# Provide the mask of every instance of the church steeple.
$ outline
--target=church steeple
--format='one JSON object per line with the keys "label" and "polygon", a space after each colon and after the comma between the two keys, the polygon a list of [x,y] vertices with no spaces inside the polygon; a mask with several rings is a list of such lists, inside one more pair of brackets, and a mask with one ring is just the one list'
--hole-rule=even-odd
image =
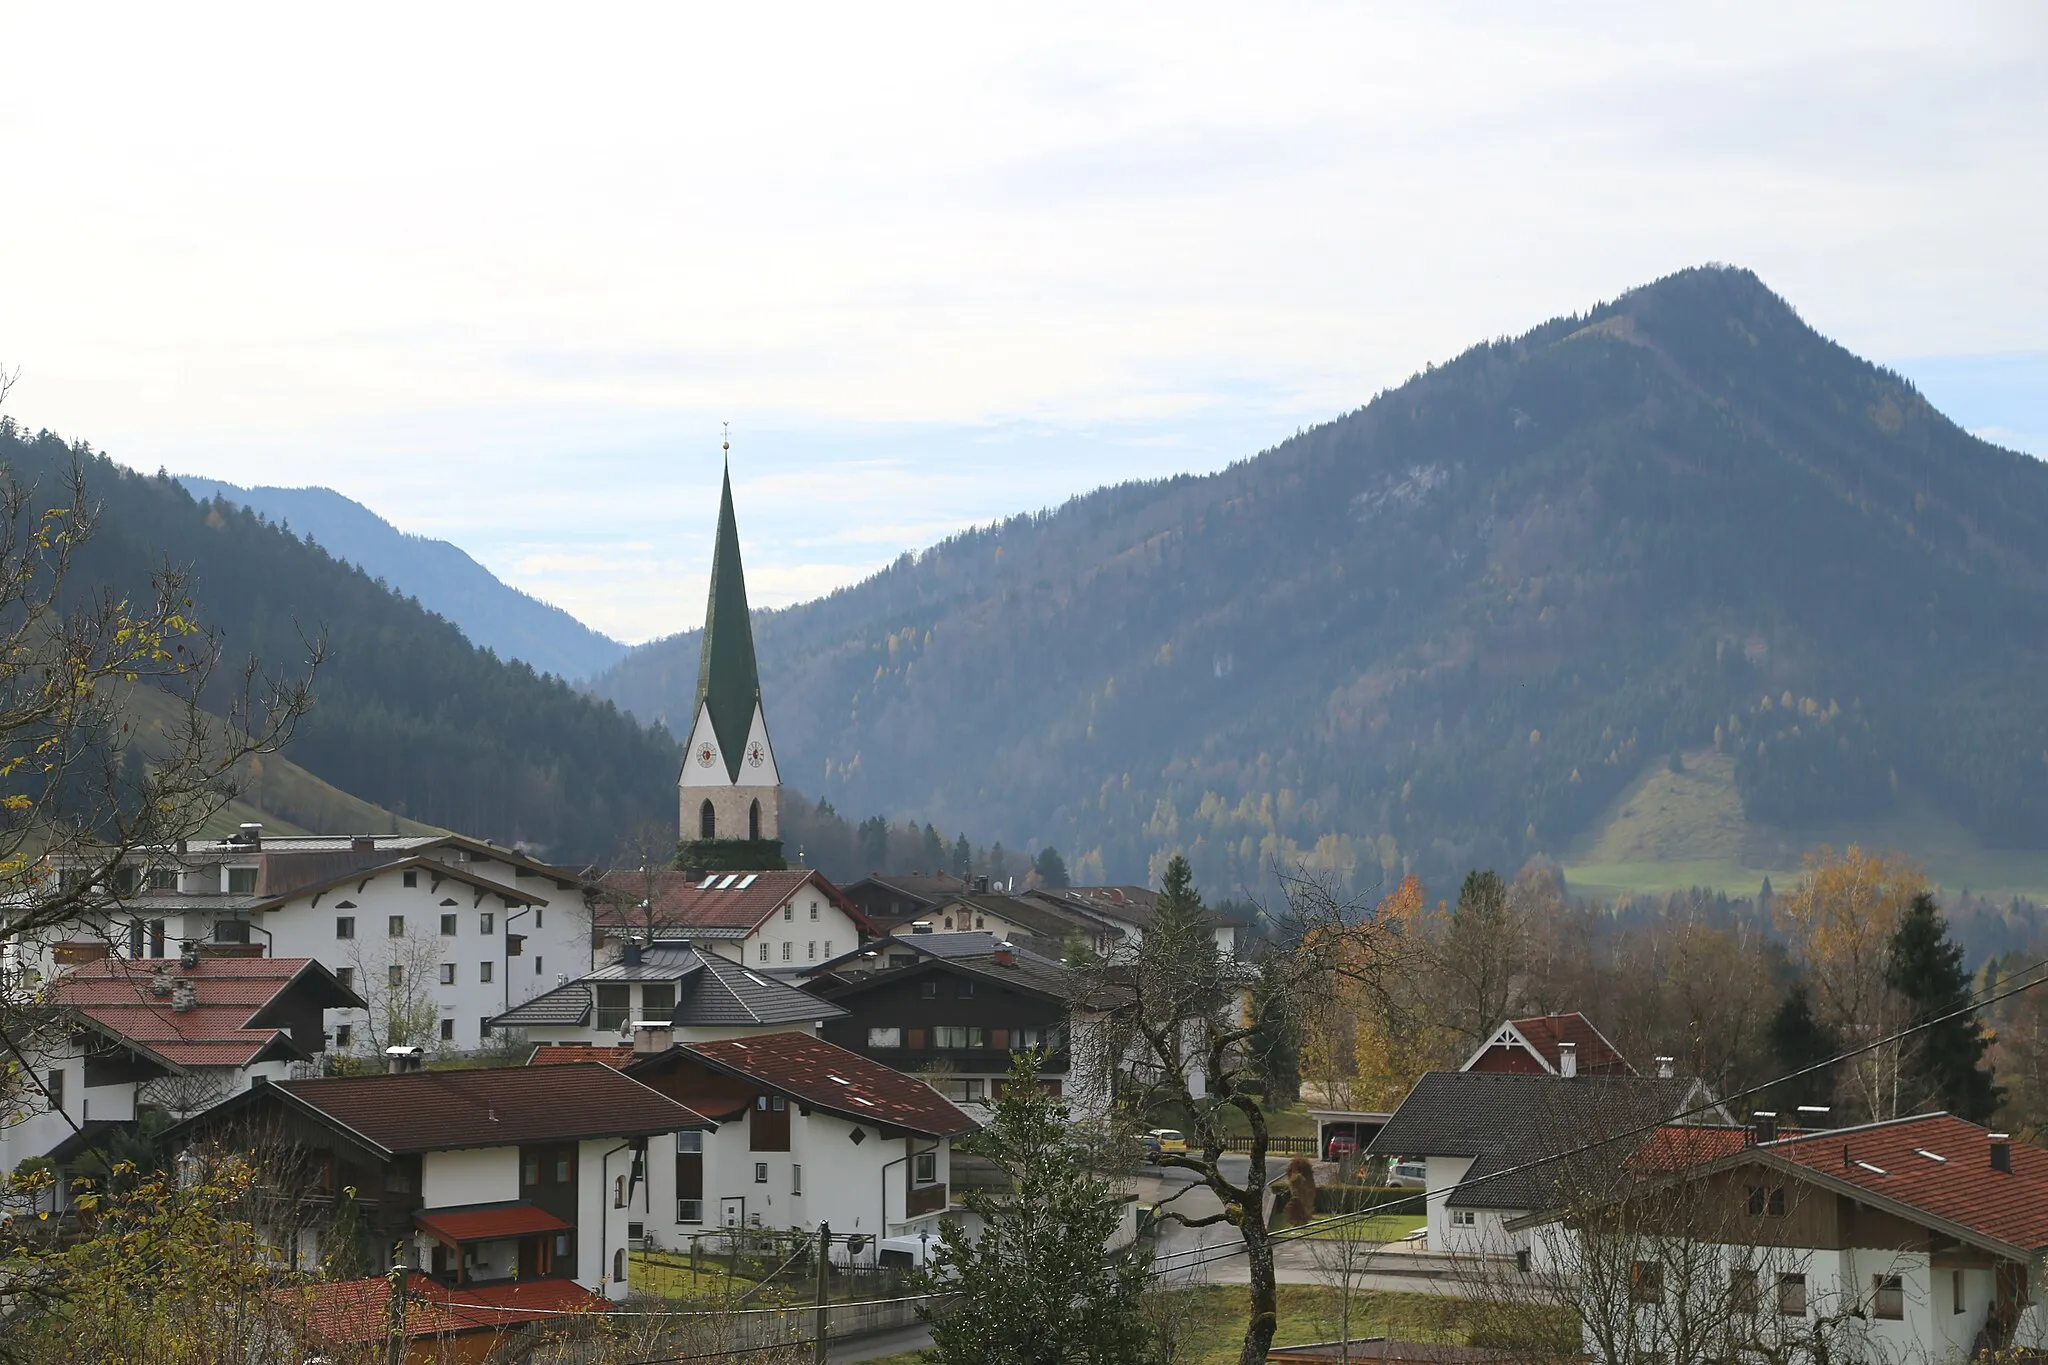
{"label": "church steeple", "polygon": [[679,853],[685,867],[770,871],[784,866],[779,835],[779,773],[766,726],[740,552],[729,467],[724,472],[705,623],[695,711],[679,781]]}
{"label": "church steeple", "polygon": [[695,709],[700,713],[708,712],[729,779],[738,783],[748,734],[761,697],[728,468],[725,472],[711,575]]}

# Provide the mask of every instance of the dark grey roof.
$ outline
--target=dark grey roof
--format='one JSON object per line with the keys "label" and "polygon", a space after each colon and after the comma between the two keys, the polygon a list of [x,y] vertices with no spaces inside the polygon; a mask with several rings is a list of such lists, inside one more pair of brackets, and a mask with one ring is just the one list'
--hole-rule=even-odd
{"label": "dark grey roof", "polygon": [[592,983],[627,981],[674,981],[677,987],[677,1003],[671,1022],[680,1028],[797,1023],[837,1017],[846,1011],[787,982],[710,953],[701,953],[687,945],[658,943],[643,950],[637,963],[616,962],[523,1004],[491,1020],[494,1026],[582,1026],[588,1022],[594,998]]}
{"label": "dark grey roof", "polygon": [[1369,1155],[1474,1158],[1470,1169],[1446,1202],[1454,1206],[1527,1210],[1553,1204],[1561,1182],[1612,1170],[1638,1145],[1633,1141],[1608,1141],[1583,1152],[1576,1149],[1672,1119],[1686,1109],[1697,1085],[1690,1078],[1576,1077],[1478,1072],[1426,1072],[1366,1150]]}

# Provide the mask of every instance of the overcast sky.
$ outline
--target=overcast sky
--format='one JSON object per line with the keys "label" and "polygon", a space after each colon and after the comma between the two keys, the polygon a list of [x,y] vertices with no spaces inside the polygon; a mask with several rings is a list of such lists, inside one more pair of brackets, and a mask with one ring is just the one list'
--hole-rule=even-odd
{"label": "overcast sky", "polygon": [[1745,264],[1851,349],[1900,367],[1966,427],[2040,455],[2048,443],[2048,5],[1785,6],[1577,6],[1105,7],[429,6],[0,6],[0,360],[23,371],[8,411],[140,467],[347,492],[405,529],[452,538],[506,579],[636,642],[700,621],[723,420],[732,422],[735,488],[755,605],[801,601],[967,524],[1056,502],[1107,481],[1218,467],[1361,402],[1429,362],[1701,261]]}

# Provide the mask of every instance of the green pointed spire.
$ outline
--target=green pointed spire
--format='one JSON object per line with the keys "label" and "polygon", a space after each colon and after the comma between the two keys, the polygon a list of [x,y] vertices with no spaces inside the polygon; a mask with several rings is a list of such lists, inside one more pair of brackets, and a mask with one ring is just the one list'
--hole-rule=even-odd
{"label": "green pointed spire", "polygon": [[711,577],[697,693],[698,710],[709,709],[714,732],[730,778],[738,780],[746,742],[760,691],[728,469],[725,473]]}

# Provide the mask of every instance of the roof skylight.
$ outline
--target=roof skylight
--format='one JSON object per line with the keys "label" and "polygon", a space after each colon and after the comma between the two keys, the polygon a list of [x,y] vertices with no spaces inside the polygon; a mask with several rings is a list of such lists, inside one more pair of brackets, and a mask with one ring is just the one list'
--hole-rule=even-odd
{"label": "roof skylight", "polygon": [[1864,1161],[1858,1160],[1854,1164],[1862,1169],[1881,1176],[1888,1175],[1888,1173],[1885,1169]]}
{"label": "roof skylight", "polygon": [[735,873],[730,873],[725,876],[716,889],[722,890],[730,888],[737,879],[739,874]]}
{"label": "roof skylight", "polygon": [[1915,1148],[1915,1153],[1924,1158],[1938,1163],[1947,1164],[1948,1158],[1925,1149]]}
{"label": "roof skylight", "polygon": [[737,883],[737,889],[747,889],[757,879],[758,873],[748,873]]}
{"label": "roof skylight", "polygon": [[719,873],[712,873],[703,880],[698,886],[698,890],[705,890],[709,889],[717,882]]}

